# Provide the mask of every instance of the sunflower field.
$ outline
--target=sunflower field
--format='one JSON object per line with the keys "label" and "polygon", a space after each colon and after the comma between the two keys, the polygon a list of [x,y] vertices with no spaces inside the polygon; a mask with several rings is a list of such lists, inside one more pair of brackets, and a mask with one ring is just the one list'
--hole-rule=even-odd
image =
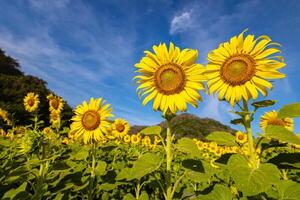
{"label": "sunflower field", "polygon": [[[0,119],[6,125],[0,128],[0,199],[104,199],[144,200],[166,199],[197,199],[212,200],[253,199],[296,200],[300,198],[300,136],[294,133],[294,118],[300,117],[300,103],[287,104],[278,110],[270,110],[260,117],[256,115],[256,110],[267,109],[275,104],[276,100],[256,100],[260,94],[266,98],[273,86],[271,81],[286,77],[280,70],[286,65],[280,53],[280,44],[273,42],[270,37],[264,35],[256,38],[252,35],[246,35],[244,31],[210,52],[207,57],[208,63],[206,67],[196,62],[199,51],[192,49],[181,49],[172,43],[167,47],[165,43],[153,46],[153,51],[144,51],[145,55],[136,65],[134,81],[137,86],[137,94],[144,105],[152,102],[153,111],[160,112],[167,125],[166,129],[156,126],[147,127],[136,134],[129,134],[130,124],[125,120],[112,115],[112,107],[103,98],[92,98],[75,107],[70,126],[65,126],[61,116],[65,103],[62,98],[52,94],[48,95],[50,126],[45,128],[45,122],[40,119],[39,105],[41,100],[39,94],[30,91],[23,99],[24,108],[31,116],[32,123],[27,126],[17,126],[11,113],[0,107]],[[234,134],[220,131],[210,133],[203,139],[175,136],[173,128],[170,122],[178,112],[187,112],[187,105],[197,107],[202,98],[200,93],[217,96],[221,103],[229,103],[236,118],[230,122],[241,126],[241,130]],[[252,123],[256,117],[260,118],[260,133],[254,135]]]}

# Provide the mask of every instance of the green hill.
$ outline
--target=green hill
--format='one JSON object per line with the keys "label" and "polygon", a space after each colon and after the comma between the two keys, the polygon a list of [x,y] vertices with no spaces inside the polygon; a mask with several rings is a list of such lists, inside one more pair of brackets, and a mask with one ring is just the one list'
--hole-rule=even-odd
{"label": "green hill", "polygon": [[[47,88],[47,83],[43,80],[34,76],[26,75],[20,70],[20,66],[18,62],[13,58],[5,54],[5,52],[0,48],[0,107],[8,111],[12,116],[17,125],[25,125],[30,123],[30,114],[25,111],[23,104],[23,99],[25,95],[29,92],[34,92],[39,94],[40,101],[39,112],[41,114],[40,118],[45,122],[45,125],[48,125],[49,120],[49,116],[48,103],[46,97],[49,93],[54,93]],[[64,107],[63,115],[63,119],[66,123],[67,126],[68,122],[72,115],[72,110],[70,106],[66,103]],[[3,122],[2,125],[0,119],[0,126],[5,128]]]}
{"label": "green hill", "polygon": [[[210,133],[216,131],[224,131],[234,134],[235,130],[215,120],[208,118],[201,118],[191,114],[187,113],[183,113],[183,114],[178,115],[171,120],[172,130],[176,135],[177,139],[178,137],[203,138]],[[137,133],[148,126],[132,126],[130,133],[133,134]],[[164,121],[157,125],[160,125],[164,131],[166,128],[166,122]]]}

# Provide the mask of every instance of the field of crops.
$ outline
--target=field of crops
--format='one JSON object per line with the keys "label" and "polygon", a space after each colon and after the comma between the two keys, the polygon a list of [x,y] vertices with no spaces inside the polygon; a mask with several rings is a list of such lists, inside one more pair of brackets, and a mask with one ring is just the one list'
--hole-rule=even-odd
{"label": "field of crops", "polygon": [[[103,98],[92,98],[75,107],[70,126],[64,126],[62,113],[65,103],[62,98],[52,94],[48,95],[50,126],[45,127],[46,122],[41,120],[39,109],[41,98],[37,92],[29,92],[23,99],[24,108],[31,116],[32,123],[27,126],[17,126],[12,114],[0,107],[0,120],[5,124],[0,130],[0,198],[5,199],[121,199],[128,200],[167,199],[201,199],[220,200],[243,199],[267,199],[296,200],[300,198],[300,136],[294,133],[294,118],[300,117],[300,103],[291,103],[276,111],[271,109],[276,100],[257,100],[259,93],[267,98],[268,92],[273,87],[272,80],[286,77],[279,70],[285,66],[284,59],[280,56],[279,44],[274,42],[266,35],[257,38],[244,32],[223,43],[207,55],[208,63],[205,67],[196,62],[199,51],[191,49],[180,49],[171,43],[168,48],[165,44],[153,45],[153,51],[145,51],[145,56],[135,65],[136,69],[134,81],[137,85],[137,94],[145,105],[152,101],[153,110],[161,113],[166,123],[166,129],[159,126],[148,127],[136,134],[129,134],[130,124],[125,120],[112,115],[113,108]],[[222,104],[229,103],[236,118],[231,123],[242,126],[235,134],[219,131],[210,133],[204,139],[180,137],[180,133],[175,131],[170,122],[178,113],[187,111],[187,104],[197,107],[202,98],[199,91],[203,91],[203,95],[216,95]],[[259,118],[261,132],[254,136],[252,126],[254,118]],[[266,110],[264,116],[256,116],[256,110]]]}

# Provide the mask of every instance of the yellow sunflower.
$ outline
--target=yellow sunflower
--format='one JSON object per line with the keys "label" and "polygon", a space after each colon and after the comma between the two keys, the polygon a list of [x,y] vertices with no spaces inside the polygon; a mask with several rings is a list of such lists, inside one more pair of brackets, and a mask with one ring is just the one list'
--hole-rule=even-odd
{"label": "yellow sunflower", "polygon": [[1,108],[0,109],[0,118],[4,119],[2,120],[4,121],[8,124],[6,125],[12,125],[12,123],[8,116],[8,112],[5,110]]}
{"label": "yellow sunflower", "polygon": [[125,143],[130,143],[131,139],[130,135],[125,135],[123,139]]}
{"label": "yellow sunflower", "polygon": [[71,131],[75,131],[73,133],[76,139],[83,138],[84,143],[86,144],[90,142],[97,141],[103,142],[105,137],[103,133],[106,133],[106,128],[111,124],[107,121],[109,117],[114,117],[111,113],[112,109],[109,104],[105,104],[105,101],[101,98],[95,99],[91,97],[89,104],[85,101],[80,105],[76,107],[75,111],[75,115],[72,119],[73,123],[71,125]]}
{"label": "yellow sunflower", "polygon": [[264,35],[254,39],[254,35],[248,35],[244,38],[244,31],[240,35],[232,37],[229,42],[221,43],[218,48],[212,51],[208,55],[208,61],[207,68],[205,73],[209,80],[207,83],[209,89],[209,93],[218,93],[218,97],[221,101],[224,97],[232,106],[243,98],[246,102],[249,98],[256,99],[258,96],[258,90],[263,96],[267,96],[267,89],[272,89],[272,83],[265,79],[276,79],[283,78],[286,76],[277,70],[285,66],[284,59],[280,56],[274,54],[281,52],[278,48],[279,44],[273,42],[268,36]]}
{"label": "yellow sunflower", "polygon": [[23,101],[24,101],[25,110],[27,110],[29,112],[34,112],[38,107],[40,102],[39,99],[39,95],[32,92],[29,93],[25,96]]}
{"label": "yellow sunflower", "polygon": [[50,112],[55,111],[59,113],[62,111],[64,103],[62,99],[62,98],[59,97],[52,94],[51,94],[47,96],[47,98],[49,101],[49,108]]}
{"label": "yellow sunflower", "polygon": [[149,101],[153,99],[153,110],[161,110],[164,114],[168,111],[175,114],[178,110],[183,111],[187,111],[187,103],[191,104],[192,106],[197,107],[198,103],[197,101],[202,99],[198,91],[201,90],[205,90],[204,86],[202,82],[207,78],[203,75],[205,68],[199,64],[194,63],[196,62],[198,55],[198,50],[184,49],[182,51],[171,43],[168,50],[165,43],[153,46],[154,53],[148,51],[144,51],[145,55],[135,66],[139,75],[135,76],[136,82],[139,85],[137,89],[139,96],[145,96],[142,103],[145,106]]}
{"label": "yellow sunflower", "polygon": [[237,143],[238,142],[240,144],[245,144],[243,143],[247,142],[247,135],[240,131],[237,131],[235,135],[235,139]]}
{"label": "yellow sunflower", "polygon": [[269,125],[276,125],[284,127],[289,130],[292,131],[293,131],[294,123],[292,118],[278,118],[278,114],[274,109],[273,111],[267,112],[263,115],[261,116],[260,121],[260,126],[263,130]]}
{"label": "yellow sunflower", "polygon": [[134,144],[138,144],[141,140],[141,136],[138,134],[135,134],[131,135],[131,143]]}
{"label": "yellow sunflower", "polygon": [[152,146],[151,145],[151,138],[149,136],[145,136],[142,140],[142,142],[143,146],[148,147]]}
{"label": "yellow sunflower", "polygon": [[116,119],[113,124],[113,129],[112,131],[116,137],[121,138],[122,138],[126,135],[127,135],[130,129],[130,125],[129,124],[126,120],[122,119]]}
{"label": "yellow sunflower", "polygon": [[52,125],[52,126],[56,127],[54,126],[59,126],[61,118],[60,117],[60,113],[55,111],[52,111],[50,114],[50,122]]}

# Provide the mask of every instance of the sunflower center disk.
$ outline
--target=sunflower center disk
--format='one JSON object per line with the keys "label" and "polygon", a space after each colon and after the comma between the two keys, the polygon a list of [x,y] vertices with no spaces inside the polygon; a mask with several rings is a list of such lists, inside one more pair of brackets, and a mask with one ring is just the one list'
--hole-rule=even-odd
{"label": "sunflower center disk", "polygon": [[158,69],[154,75],[154,79],[157,89],[162,93],[168,95],[177,93],[181,92],[184,88],[185,80],[185,74],[184,74],[182,69],[178,65],[172,64],[167,64],[162,66]]}
{"label": "sunflower center disk", "polygon": [[33,98],[30,98],[27,102],[30,107],[32,107],[34,105],[35,101]]}
{"label": "sunflower center disk", "polygon": [[123,132],[125,128],[126,127],[122,124],[117,124],[116,126],[116,130],[119,132]]}
{"label": "sunflower center disk", "polygon": [[51,106],[55,109],[57,109],[59,104],[58,100],[54,99],[52,100],[51,101]]}
{"label": "sunflower center disk", "polygon": [[233,86],[245,84],[248,81],[255,75],[255,61],[250,56],[246,55],[237,55],[230,58],[222,65],[221,70],[221,78],[228,84]]}
{"label": "sunflower center disk", "polygon": [[283,120],[279,119],[272,119],[274,120],[270,120],[268,123],[268,125],[273,125],[284,126],[285,124],[285,122]]}
{"label": "sunflower center disk", "polygon": [[242,135],[238,135],[238,139],[241,140],[245,139],[244,138],[244,136]]}
{"label": "sunflower center disk", "polygon": [[81,121],[83,126],[86,130],[95,130],[100,124],[100,117],[99,113],[95,112],[97,111],[90,110],[86,112],[85,112],[82,117]]}

